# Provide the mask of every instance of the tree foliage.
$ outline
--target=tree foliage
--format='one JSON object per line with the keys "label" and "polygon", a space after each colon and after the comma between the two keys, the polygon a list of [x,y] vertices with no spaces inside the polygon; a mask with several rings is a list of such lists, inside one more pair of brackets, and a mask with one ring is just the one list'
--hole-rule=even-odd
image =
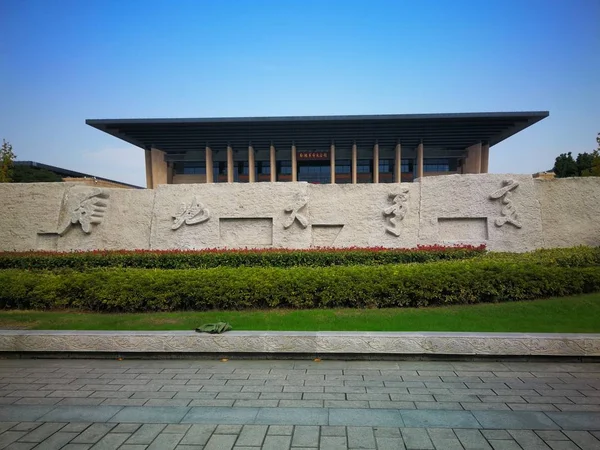
{"label": "tree foliage", "polygon": [[11,182],[12,170],[13,162],[16,156],[13,152],[11,144],[3,139],[3,143],[0,149],[0,182]]}
{"label": "tree foliage", "polygon": [[584,176],[596,176],[600,177],[600,132],[596,139],[598,145],[598,149],[594,150],[590,153],[586,152],[578,154],[575,160],[570,152],[561,154],[556,158],[553,170],[557,178]]}
{"label": "tree foliage", "polygon": [[12,181],[19,183],[48,182],[62,182],[62,177],[51,171],[45,169],[23,165],[14,165],[12,172]]}
{"label": "tree foliage", "polygon": [[571,152],[564,154],[566,153],[561,154],[556,158],[555,163],[553,170],[557,178],[575,177],[579,175],[577,163],[573,158]]}

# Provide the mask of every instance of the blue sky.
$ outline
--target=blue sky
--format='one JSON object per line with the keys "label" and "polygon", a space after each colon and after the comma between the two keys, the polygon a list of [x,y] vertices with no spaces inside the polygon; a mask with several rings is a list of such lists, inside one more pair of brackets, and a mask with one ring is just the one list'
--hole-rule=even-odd
{"label": "blue sky", "polygon": [[48,0],[0,0],[0,137],[11,142],[19,160],[32,160],[145,186],[143,151],[85,125],[87,118],[193,117],[372,114],[549,110],[550,117],[491,149],[490,172],[530,173],[551,168],[558,153],[592,151],[600,122],[600,0],[404,1],[288,1]]}

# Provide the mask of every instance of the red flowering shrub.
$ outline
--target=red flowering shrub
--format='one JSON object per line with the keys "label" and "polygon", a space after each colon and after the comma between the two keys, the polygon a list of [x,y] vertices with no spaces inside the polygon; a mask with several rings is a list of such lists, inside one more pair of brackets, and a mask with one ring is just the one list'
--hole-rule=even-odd
{"label": "red flowering shrub", "polygon": [[100,250],[85,252],[0,252],[0,269],[18,268],[23,269],[59,269],[68,268],[78,270],[99,267],[117,267],[167,269],[205,268],[224,267],[294,267],[301,266],[314,267],[416,263],[472,258],[485,253],[485,246],[460,245],[456,246],[430,245],[432,246],[419,246],[415,249],[393,249],[381,247],[369,247],[294,249],[235,249],[177,250]]}

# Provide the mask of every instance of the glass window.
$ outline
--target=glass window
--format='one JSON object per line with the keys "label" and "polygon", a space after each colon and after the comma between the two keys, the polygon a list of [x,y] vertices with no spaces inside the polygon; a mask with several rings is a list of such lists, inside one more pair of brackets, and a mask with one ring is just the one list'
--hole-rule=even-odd
{"label": "glass window", "polygon": [[380,158],[379,163],[379,172],[382,173],[392,173],[394,169],[394,160],[386,159],[381,160]]}
{"label": "glass window", "polygon": [[349,160],[336,160],[335,163],[335,170],[336,174],[350,174],[351,172],[351,161]]}
{"label": "glass window", "polygon": [[410,159],[402,159],[401,162],[401,172],[404,173],[413,173],[414,169],[414,160]]}
{"label": "glass window", "polygon": [[450,165],[448,159],[424,159],[423,168],[424,172],[446,172],[450,170]]}
{"label": "glass window", "polygon": [[197,174],[206,174],[206,162],[194,161],[192,162],[177,162],[173,164],[174,174],[184,174],[188,175]]}
{"label": "glass window", "polygon": [[368,159],[359,159],[357,162],[357,173],[371,173],[372,161]]}

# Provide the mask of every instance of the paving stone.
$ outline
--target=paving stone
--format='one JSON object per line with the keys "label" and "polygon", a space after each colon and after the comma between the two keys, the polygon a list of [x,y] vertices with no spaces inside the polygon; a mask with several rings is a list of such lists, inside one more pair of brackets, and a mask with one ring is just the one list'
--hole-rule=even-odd
{"label": "paving stone", "polygon": [[[583,449],[596,449],[600,448],[600,441],[590,433],[586,431],[569,431],[565,430],[563,432],[568,438],[579,446]],[[597,428],[600,428],[600,424],[598,424]]]}
{"label": "paving stone", "polygon": [[171,450],[175,449],[178,443],[180,442],[184,435],[183,433],[160,433],[156,438],[147,448],[147,450]]}
{"label": "paving stone", "polygon": [[165,424],[143,424],[139,429],[130,436],[126,436],[128,437],[126,444],[150,444],[162,431],[166,426]]}
{"label": "paving stone", "polygon": [[43,441],[64,427],[65,427],[66,423],[55,423],[49,422],[43,424],[19,439],[23,442],[36,442],[38,443]]}
{"label": "paving stone", "polygon": [[[12,431],[31,431],[38,427],[43,423],[40,422],[20,422],[15,424],[9,429]],[[2,427],[1,432],[5,431],[7,429],[4,427]],[[12,423],[6,423],[9,425]]]}
{"label": "paving stone", "polygon": [[363,410],[349,409],[329,409],[329,425],[361,426],[370,426],[399,427],[404,425],[400,412],[396,410],[374,409]]}
{"label": "paving stone", "polygon": [[[268,431],[267,433],[271,435],[290,435],[290,437],[293,433],[293,428],[295,428],[291,425],[271,425],[268,427]],[[344,434],[345,436],[345,432],[344,430]]]}
{"label": "paving stone", "polygon": [[415,410],[413,411],[402,411],[401,413],[404,424],[406,427],[429,428],[439,427],[444,428],[482,428],[471,412],[467,411],[421,410]]}
{"label": "paving stone", "polygon": [[[577,445],[570,441],[546,441],[546,444],[553,450],[581,450],[581,447],[577,446]],[[592,449],[590,450],[594,450],[596,449]]]}
{"label": "paving stone", "polygon": [[[563,429],[576,430],[596,430],[600,429],[600,413],[596,413],[592,412],[588,413],[576,412],[547,412],[545,414]],[[537,429],[535,426],[533,429]]]}
{"label": "paving stone", "polygon": [[99,441],[91,447],[91,450],[115,450],[119,448],[129,436],[128,434],[120,433],[108,433]]}
{"label": "paving stone", "polygon": [[240,433],[242,429],[242,425],[218,425],[214,432],[216,434],[234,434],[236,435]]}
{"label": "paving stone", "polygon": [[364,408],[370,408],[369,403],[371,402],[365,401],[346,401],[328,400],[324,400],[324,408],[353,408],[357,409]]}
{"label": "paving stone", "polygon": [[236,446],[251,446],[260,447],[262,444],[268,429],[268,426],[254,425],[244,425],[242,430],[236,442]]}
{"label": "paving stone", "polygon": [[356,449],[360,448],[365,449],[372,449],[376,448],[376,444],[372,427],[348,427],[347,430],[348,448],[352,449]]}
{"label": "paving stone", "polygon": [[[509,433],[505,430],[481,430],[481,432],[484,436],[486,439],[490,440],[511,440],[513,439]],[[545,432],[548,433],[557,433],[553,431],[548,431],[550,432]]]}
{"label": "paving stone", "polygon": [[531,430],[507,430],[512,437],[519,445],[525,449],[538,450],[550,450],[549,448],[540,437]]}
{"label": "paving stone", "polygon": [[376,437],[377,446],[378,450],[405,450],[406,448],[402,439],[401,438],[381,437]]}
{"label": "paving stone", "polygon": [[62,431],[60,432],[71,432],[80,433],[87,429],[88,427],[92,425],[92,423],[87,423],[83,422],[83,423],[74,422],[68,424],[60,430]]}
{"label": "paving stone", "polygon": [[290,448],[291,436],[267,435],[265,438],[262,448],[262,450],[285,450]]}
{"label": "paving stone", "polygon": [[408,450],[427,449],[433,449],[435,448],[433,444],[428,435],[426,430],[422,428],[401,428],[401,432],[404,444]]}
{"label": "paving stone", "polygon": [[537,429],[541,430],[548,429],[558,429],[558,425],[545,414],[540,412],[518,411],[473,411],[471,412],[483,428],[492,429]]}
{"label": "paving stone", "polygon": [[35,397],[27,397],[23,398],[16,399],[12,404],[17,405],[54,405],[60,402],[62,400],[59,398]]}
{"label": "paving stone", "polygon": [[318,426],[295,426],[292,441],[292,447],[318,447],[319,443],[319,435],[320,431]]}
{"label": "paving stone", "polygon": [[111,406],[102,406],[60,406],[55,408],[40,418],[40,421],[51,422],[53,421],[58,422],[105,422],[115,415],[122,408]]}
{"label": "paving stone", "polygon": [[115,426],[115,424],[99,423],[94,423],[88,427],[80,434],[72,440],[72,443],[93,444],[97,442],[105,435],[112,430]]}
{"label": "paving stone", "polygon": [[[327,425],[329,420],[328,410],[321,408],[261,408],[258,412],[254,421],[255,424],[284,425]],[[330,413],[335,410],[330,410],[329,415]]]}
{"label": "paving stone", "polygon": [[321,436],[319,450],[345,450],[348,448],[345,436]]}
{"label": "paving stone", "polygon": [[114,433],[134,433],[143,425],[140,423],[121,423],[114,427],[111,431]]}
{"label": "paving stone", "polygon": [[[28,450],[32,449],[39,444],[35,443],[30,443],[16,442],[12,442],[14,443],[10,444],[6,447],[0,447],[4,449],[5,450]],[[64,447],[62,448],[66,448],[68,447]]]}
{"label": "paving stone", "polygon": [[455,429],[454,431],[459,440],[465,449],[466,450],[473,450],[477,449],[484,450],[491,450],[491,448],[487,441],[484,437],[479,430],[459,429]]}
{"label": "paving stone", "polygon": [[133,406],[129,407],[126,406],[111,418],[111,422],[155,423],[179,423],[184,416],[189,412],[190,408],[184,407],[137,407]]}
{"label": "paving stone", "polygon": [[[170,424],[161,432],[164,433],[180,433],[184,434],[190,429],[191,425],[187,424]],[[115,432],[117,431],[112,431]]]}
{"label": "paving stone", "polygon": [[143,444],[124,444],[118,448],[120,449],[118,450],[146,450],[148,446]]}
{"label": "paving stone", "polygon": [[25,431],[7,431],[1,434],[0,435],[0,448],[4,448],[9,446],[12,443],[16,441],[27,434],[27,432]]}
{"label": "paving stone", "polygon": [[522,446],[521,448],[515,441],[509,440],[490,440],[489,443],[492,447],[495,450],[522,450]]}
{"label": "paving stone", "polygon": [[[198,407],[194,407],[181,419],[181,423],[199,423],[222,424],[236,424],[240,425],[253,423],[258,413],[259,409],[257,408],[230,408],[208,407],[202,408]],[[273,410],[279,408],[265,408],[262,410]]]}
{"label": "paving stone", "polygon": [[213,432],[216,429],[216,425],[208,425],[194,424],[185,435],[183,439],[180,441],[180,445],[198,445],[203,446],[207,443]]}
{"label": "paving stone", "polygon": [[54,409],[54,406],[21,406],[17,405],[9,408],[0,408],[0,422],[6,422],[37,421],[38,419]]}
{"label": "paving stone", "polygon": [[38,445],[45,450],[57,450],[62,448],[77,436],[77,433],[67,433],[60,431],[53,434]]}

